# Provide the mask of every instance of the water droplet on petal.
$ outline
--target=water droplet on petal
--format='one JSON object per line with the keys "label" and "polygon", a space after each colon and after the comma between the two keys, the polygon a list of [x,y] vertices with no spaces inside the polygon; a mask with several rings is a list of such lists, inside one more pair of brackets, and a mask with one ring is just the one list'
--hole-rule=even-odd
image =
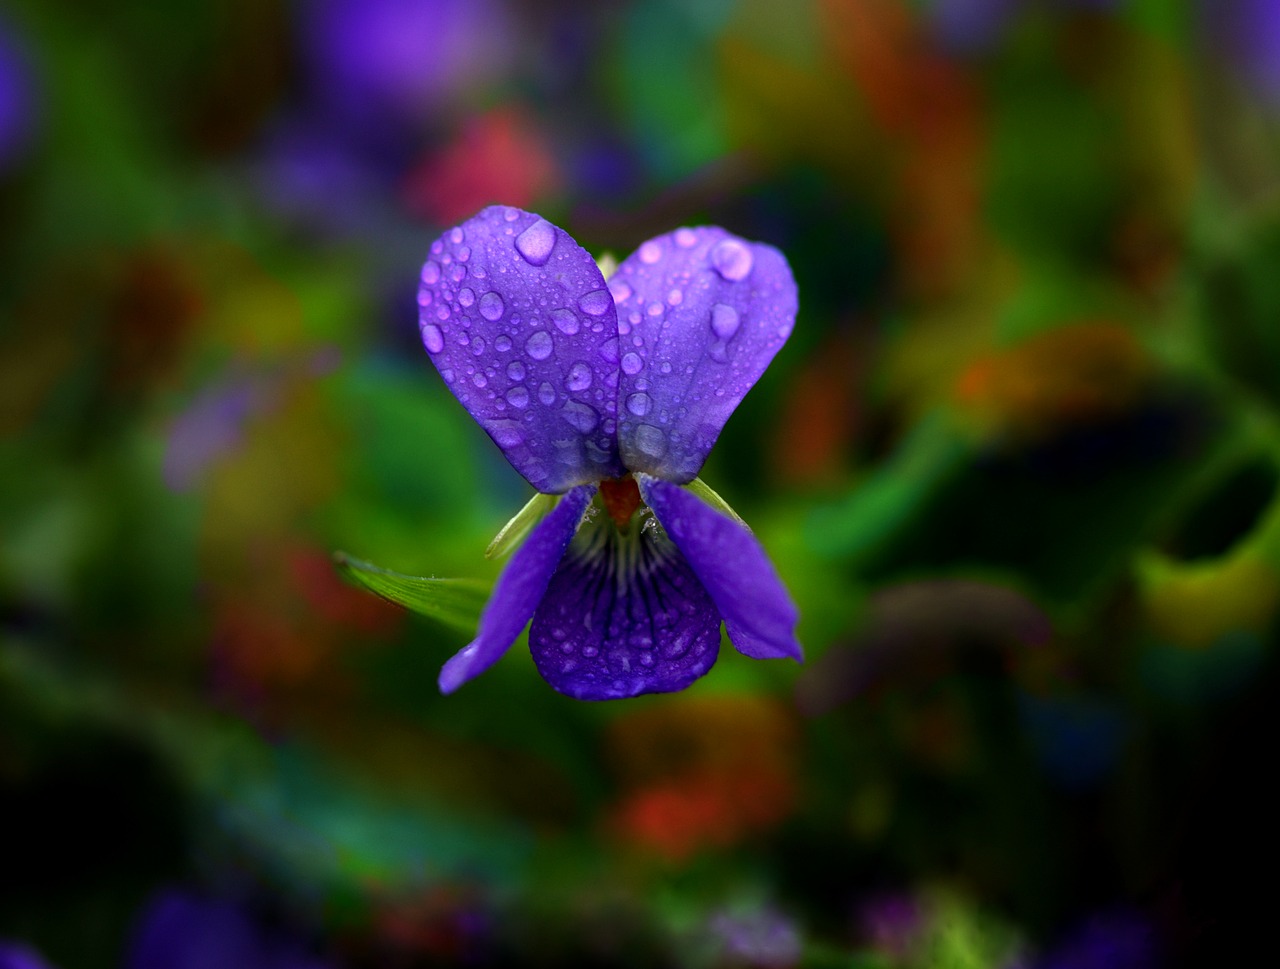
{"label": "water droplet on petal", "polygon": [[514,407],[521,409],[525,408],[529,402],[529,394],[526,388],[520,385],[516,385],[508,390],[505,396],[507,401]]}
{"label": "water droplet on petal", "polygon": [[510,363],[507,368],[507,376],[513,381],[519,381],[523,380],[526,374],[526,369],[523,363],[517,360]]}
{"label": "water droplet on petal", "polygon": [[651,265],[659,261],[662,255],[662,249],[658,242],[650,240],[641,245],[638,251],[639,258],[643,263]]}
{"label": "water droplet on petal", "polygon": [[595,409],[583,402],[570,400],[565,406],[561,413],[564,418],[569,424],[582,433],[587,434],[595,428],[599,420],[599,416]]}
{"label": "water droplet on petal", "polygon": [[629,352],[622,357],[621,364],[623,371],[629,375],[633,375],[639,372],[643,367],[643,360],[636,352]]}
{"label": "water droplet on petal", "polygon": [[457,257],[460,262],[466,262],[469,260],[471,253],[471,247],[463,245],[457,250]]}
{"label": "water droplet on petal", "polygon": [[453,244],[457,245],[462,243],[464,240],[464,233],[461,227],[454,227],[450,233],[450,238]]}
{"label": "water droplet on petal", "polygon": [[523,443],[523,436],[518,425],[513,421],[502,421],[493,423],[491,430],[494,441],[504,448],[510,448],[517,447]]}
{"label": "water droplet on petal", "polygon": [[484,388],[488,382],[485,374],[481,371],[477,371],[473,376],[472,381],[477,388]]}
{"label": "water droplet on petal", "polygon": [[619,360],[619,347],[617,337],[612,337],[600,344],[599,351],[600,355],[608,364],[617,364]]}
{"label": "water droplet on petal", "polygon": [[432,285],[438,282],[440,278],[440,267],[433,261],[428,260],[424,265],[421,274],[421,282]]}
{"label": "water droplet on petal", "polygon": [[641,424],[636,427],[633,436],[635,446],[644,454],[653,458],[659,458],[665,454],[667,447],[667,442],[664,432],[658,428],[647,424]]}
{"label": "water droplet on petal", "polygon": [[636,416],[641,417],[645,416],[649,411],[652,405],[652,401],[648,394],[642,393],[632,393],[627,399],[626,404],[628,410]]}
{"label": "water droplet on petal", "polygon": [[554,226],[545,220],[540,219],[522,232],[515,238],[514,245],[521,256],[530,264],[537,267],[545,265],[549,259],[556,242],[556,232]]}
{"label": "water droplet on petal", "polygon": [[557,395],[553,386],[547,382],[543,382],[538,389],[538,396],[541,403],[547,406],[553,405],[556,400]]}
{"label": "water droplet on petal", "polygon": [[669,305],[674,306],[679,305],[683,299],[683,292],[679,289],[673,289],[668,293],[667,300]]}
{"label": "water droplet on petal", "polygon": [[593,376],[591,368],[584,362],[576,362],[570,369],[566,384],[568,390],[576,392],[587,389],[591,385]]}
{"label": "water droplet on petal", "polygon": [[470,288],[463,288],[459,293],[458,297],[460,305],[465,308],[473,305],[475,301],[475,296],[474,291]]}
{"label": "water droplet on petal", "polygon": [[585,294],[579,299],[578,304],[581,310],[585,313],[592,316],[601,316],[608,312],[613,305],[613,297],[607,289],[599,289]]}
{"label": "water droplet on petal", "polygon": [[551,314],[552,321],[559,330],[567,335],[574,335],[579,331],[580,323],[576,314],[569,310],[564,308],[553,310]]}
{"label": "water droplet on petal", "polygon": [[710,254],[710,259],[713,267],[720,276],[729,281],[736,282],[745,279],[752,269],[753,257],[750,249],[741,241],[734,239],[725,239],[713,248]]}
{"label": "water droplet on petal", "polygon": [[460,263],[454,263],[449,270],[449,277],[453,282],[458,283],[465,279],[467,272],[466,267]]}
{"label": "water droplet on petal", "polygon": [[507,222],[511,222],[517,220],[520,214],[518,210],[512,207],[506,207],[504,211],[504,218]]}
{"label": "water droplet on petal", "polygon": [[450,316],[450,311],[447,305],[440,304],[436,310],[436,317],[442,322],[447,320]]}
{"label": "water droplet on petal", "polygon": [[613,297],[615,303],[620,303],[629,298],[632,294],[632,289],[627,283],[617,276],[613,276],[608,283],[608,287]]}
{"label": "water droplet on petal", "polygon": [[739,329],[740,319],[738,311],[730,305],[716,303],[712,308],[710,318],[711,329],[720,340],[727,341],[731,339]]}
{"label": "water droplet on petal", "polygon": [[440,353],[444,348],[444,340],[442,331],[436,324],[428,323],[422,329],[422,335],[425,346],[428,351],[432,353]]}
{"label": "water droplet on petal", "polygon": [[552,338],[548,332],[540,330],[530,336],[525,345],[527,353],[535,360],[543,360],[550,356],[554,347]]}
{"label": "water droplet on petal", "polygon": [[500,335],[495,339],[494,344],[495,349],[501,352],[505,352],[510,350],[512,346],[512,341],[507,335]]}
{"label": "water droplet on petal", "polygon": [[683,248],[688,248],[693,246],[697,240],[697,235],[691,228],[685,227],[680,227],[674,234],[674,238],[677,245]]}
{"label": "water droplet on petal", "polygon": [[491,291],[482,296],[479,303],[480,314],[487,320],[494,322],[500,319],[505,311],[505,305],[501,296],[496,292]]}

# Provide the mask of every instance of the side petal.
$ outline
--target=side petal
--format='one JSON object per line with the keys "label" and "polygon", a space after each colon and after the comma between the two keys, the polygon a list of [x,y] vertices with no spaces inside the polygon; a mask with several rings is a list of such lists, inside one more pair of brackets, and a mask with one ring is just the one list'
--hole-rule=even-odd
{"label": "side petal", "polygon": [[608,283],[616,301],[621,365],[618,438],[624,466],[682,484],[694,479],[729,416],[791,334],[798,305],[796,286],[785,257],[772,246],[744,241],[717,227],[683,228],[648,241],[622,263]]}
{"label": "side petal", "polygon": [[428,353],[454,395],[499,446],[513,466],[539,491],[558,494],[576,485],[622,475],[616,436],[618,366],[616,312],[603,278],[592,257],[561,230],[535,215],[514,208],[493,206],[435,240],[422,270],[418,296],[420,331]]}
{"label": "side petal", "polygon": [[580,700],[602,700],[681,690],[706,673],[717,659],[720,641],[720,616],[712,600],[674,544],[655,529],[637,527],[624,535],[606,518],[593,525],[584,525],[551,581],[530,627],[529,643],[538,671],[557,691]]}
{"label": "side petal", "polygon": [[476,639],[445,663],[439,678],[439,687],[443,693],[451,693],[463,683],[485,671],[502,656],[532,617],[568,547],[596,490],[594,486],[579,486],[568,492],[531,532],[525,542],[514,554],[499,578],[481,617]]}
{"label": "side petal", "polygon": [[724,620],[731,643],[743,654],[758,659],[789,657],[801,662],[804,656],[794,632],[800,614],[758,541],[745,526],[721,514],[684,489],[669,482],[638,473],[640,494],[676,546],[682,551],[697,578],[707,590]]}

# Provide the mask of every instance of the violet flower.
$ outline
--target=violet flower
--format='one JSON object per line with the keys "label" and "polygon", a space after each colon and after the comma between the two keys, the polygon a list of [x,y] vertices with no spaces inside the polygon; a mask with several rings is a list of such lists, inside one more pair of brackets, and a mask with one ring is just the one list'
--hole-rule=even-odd
{"label": "violet flower", "polygon": [[529,643],[539,673],[557,690],[574,698],[600,700],[683,689],[710,669],[718,654],[722,618],[733,646],[750,658],[803,658],[793,631],[799,614],[760,545],[737,516],[696,477],[728,417],[790,335],[797,307],[797,291],[788,263],[775,248],[738,239],[719,227],[683,228],[646,242],[606,281],[595,261],[562,230],[533,214],[509,207],[490,207],[433,243],[419,286],[420,328],[425,347],[450,389],[515,467],[540,493],[503,533],[515,533],[548,507],[498,579],[474,640],[445,664],[438,682],[446,694],[497,662],[531,619]]}

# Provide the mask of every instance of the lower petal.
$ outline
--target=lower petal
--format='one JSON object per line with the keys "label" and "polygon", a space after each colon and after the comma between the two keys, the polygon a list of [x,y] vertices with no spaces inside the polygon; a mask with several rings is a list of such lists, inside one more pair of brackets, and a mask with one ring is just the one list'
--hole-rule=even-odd
{"label": "lower petal", "polygon": [[682,690],[710,670],[717,656],[720,640],[720,614],[679,550],[655,528],[637,525],[624,534],[605,518],[582,528],[550,583],[530,629],[529,644],[539,672],[557,691],[581,700],[603,700]]}
{"label": "lower petal", "polygon": [[683,555],[723,617],[730,640],[738,651],[752,658],[792,658],[801,661],[803,654],[794,632],[800,614],[758,541],[745,526],[717,511],[680,486],[639,473],[636,477],[643,499]]}
{"label": "lower petal", "polygon": [[475,640],[445,663],[439,678],[442,693],[451,693],[463,683],[485,671],[503,655],[533,615],[568,547],[596,490],[595,486],[578,486],[566,493],[554,509],[534,527],[525,541],[514,554],[499,578],[482,615]]}

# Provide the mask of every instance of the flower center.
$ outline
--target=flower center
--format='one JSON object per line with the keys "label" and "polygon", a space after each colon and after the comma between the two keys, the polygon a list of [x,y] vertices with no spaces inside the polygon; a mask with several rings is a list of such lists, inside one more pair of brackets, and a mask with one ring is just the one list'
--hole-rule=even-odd
{"label": "flower center", "polygon": [[625,477],[600,481],[599,494],[606,510],[620,531],[626,531],[633,515],[642,503],[637,483],[630,474]]}

